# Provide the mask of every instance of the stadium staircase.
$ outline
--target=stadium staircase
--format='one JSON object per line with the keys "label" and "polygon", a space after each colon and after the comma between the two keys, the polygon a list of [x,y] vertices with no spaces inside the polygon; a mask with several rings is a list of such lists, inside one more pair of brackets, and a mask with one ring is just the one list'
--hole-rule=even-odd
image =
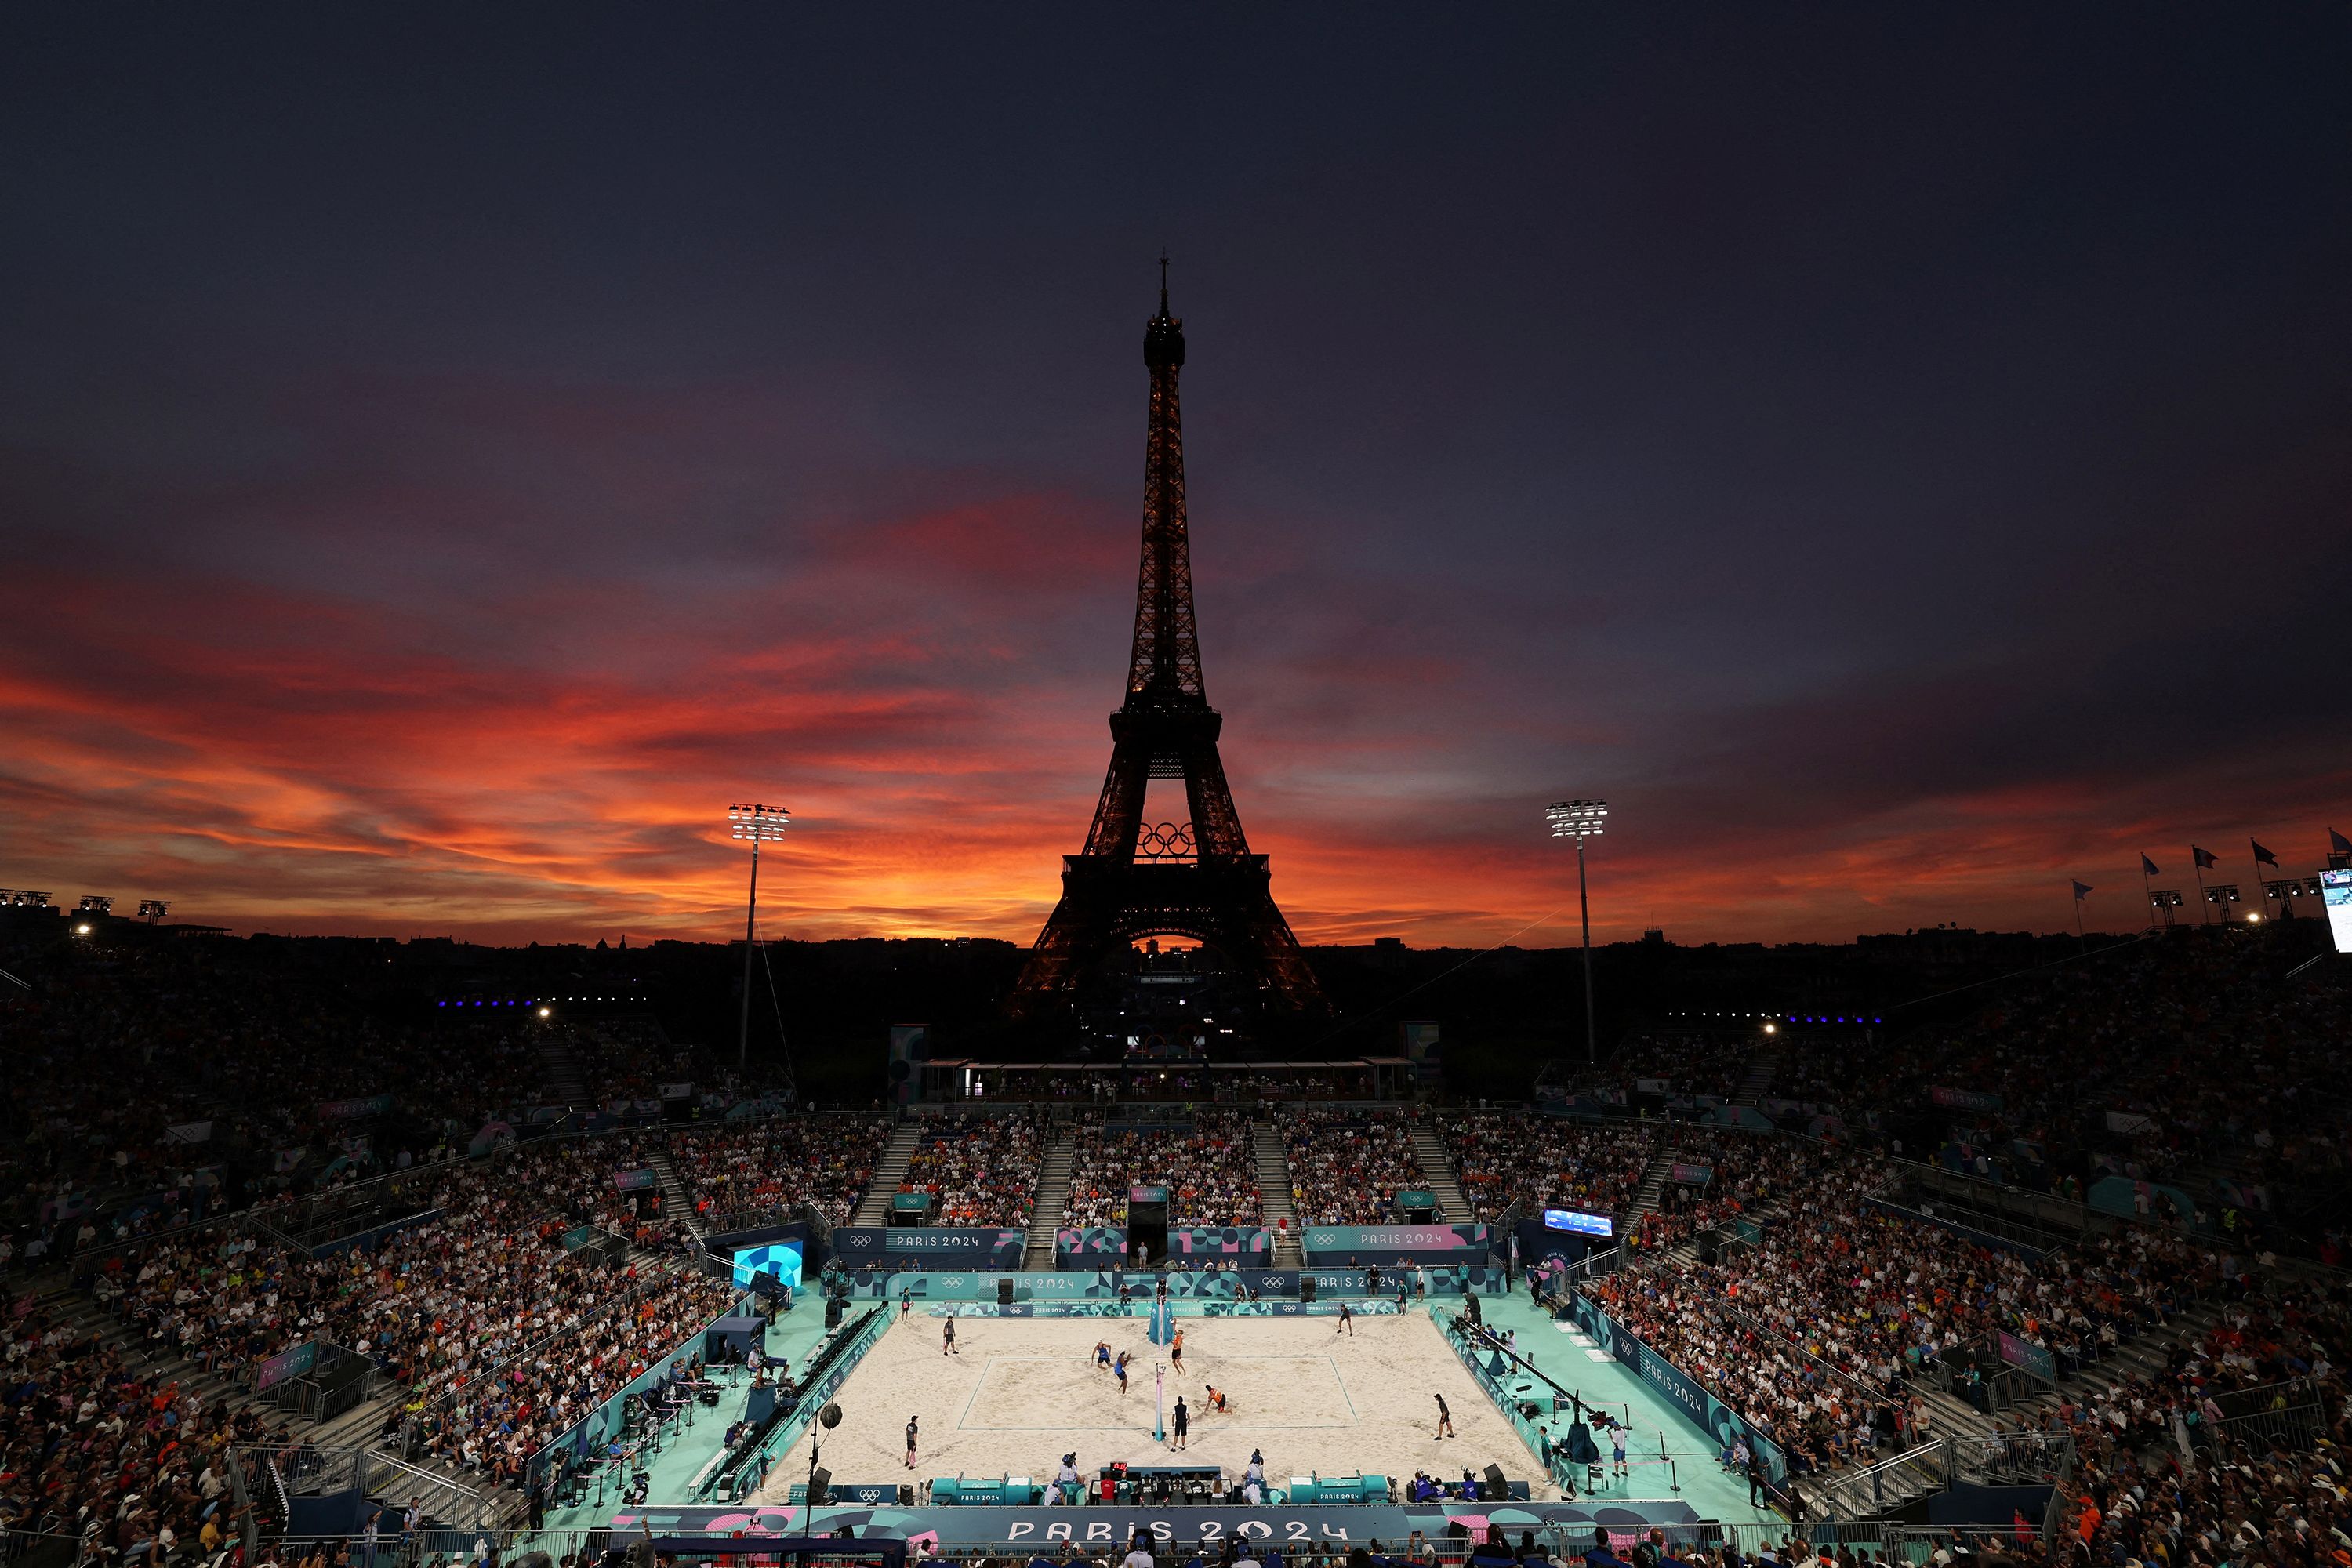
{"label": "stadium staircase", "polygon": [[1636,1223],[1641,1219],[1660,1211],[1663,1206],[1663,1194],[1681,1151],[1670,1144],[1660,1150],[1648,1165],[1633,1205],[1632,1214]]}
{"label": "stadium staircase", "polygon": [[1411,1129],[1411,1146],[1423,1173],[1424,1182],[1436,1199],[1438,1218],[1448,1223],[1467,1223],[1471,1218],[1471,1209],[1459,1185],[1450,1155],[1433,1122],[1415,1121]]}
{"label": "stadium staircase", "polygon": [[[141,1377],[176,1383],[183,1393],[195,1396],[207,1410],[231,1410],[257,1406],[274,1427],[289,1419],[283,1411],[251,1394],[247,1364],[209,1369],[144,1337],[135,1328],[118,1320],[93,1297],[60,1282],[37,1300],[37,1308],[54,1312],[56,1322],[74,1343],[98,1340],[114,1345],[126,1366]],[[298,1440],[323,1446],[362,1444],[382,1427],[399,1394],[389,1389],[315,1428],[297,1426]]]}
{"label": "stadium staircase", "polygon": [[879,1226],[887,1222],[891,1199],[900,1191],[922,1131],[919,1121],[910,1119],[900,1121],[877,1161],[874,1177],[849,1221],[855,1226]]}
{"label": "stadium staircase", "polygon": [[[677,1173],[665,1149],[656,1148],[648,1154],[646,1164],[656,1175],[660,1200],[659,1220],[662,1224],[683,1226],[691,1238],[688,1245],[699,1247],[700,1228],[695,1224],[695,1209],[691,1190]],[[633,1265],[652,1255],[650,1249],[632,1245],[629,1260]]]}
{"label": "stadium staircase", "polygon": [[561,1029],[549,1029],[541,1035],[539,1048],[546,1077],[546,1088],[552,1100],[569,1110],[591,1109],[593,1103],[587,1084]]}
{"label": "stadium staircase", "polygon": [[1782,1058],[1778,1051],[1755,1054],[1748,1059],[1745,1073],[1733,1096],[1733,1104],[1749,1106],[1757,1104],[1770,1089],[1777,1076]]}
{"label": "stadium staircase", "polygon": [[1024,1268],[1052,1270],[1055,1265],[1055,1237],[1061,1215],[1066,1211],[1075,1160],[1075,1138],[1072,1122],[1056,1122],[1039,1170],[1033,1213],[1027,1232]]}
{"label": "stadium staircase", "polygon": [[1276,1234],[1273,1266],[1278,1268],[1299,1268],[1303,1256],[1299,1245],[1292,1184],[1284,1141],[1278,1129],[1271,1121],[1252,1121],[1252,1137],[1265,1222]]}

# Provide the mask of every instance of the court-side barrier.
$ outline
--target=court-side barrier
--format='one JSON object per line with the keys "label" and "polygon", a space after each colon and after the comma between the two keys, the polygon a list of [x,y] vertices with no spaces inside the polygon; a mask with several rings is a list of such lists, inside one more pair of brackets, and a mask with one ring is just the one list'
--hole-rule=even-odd
{"label": "court-side barrier", "polygon": [[854,1331],[855,1337],[829,1363],[824,1375],[803,1392],[795,1411],[780,1421],[756,1450],[735,1468],[731,1490],[736,1497],[745,1496],[762,1484],[771,1468],[794,1445],[889,1326],[892,1318],[887,1312],[872,1312]]}
{"label": "court-side barrier", "polygon": [[1455,1264],[1379,1269],[1377,1286],[1366,1268],[1009,1271],[870,1268],[851,1270],[849,1281],[853,1300],[997,1301],[1003,1283],[1010,1282],[1013,1301],[1117,1301],[1123,1295],[1148,1303],[1164,1285],[1170,1297],[1180,1301],[1242,1301],[1301,1298],[1307,1283],[1313,1282],[1318,1300],[1393,1300],[1401,1283],[1408,1300],[1457,1299],[1469,1290],[1487,1297],[1507,1293],[1507,1272],[1500,1266]]}
{"label": "court-side barrier", "polygon": [[[1499,1345],[1490,1348],[1484,1344],[1482,1331],[1458,1322],[1445,1337],[1475,1381],[1513,1428],[1531,1456],[1551,1481],[1570,1496],[1574,1491],[1573,1468],[1563,1447],[1542,1421],[1529,1415],[1528,1406],[1514,1391],[1506,1388],[1493,1369],[1501,1352]],[[1535,1406],[1539,1410],[1552,1402],[1549,1395]]]}
{"label": "court-side barrier", "polygon": [[[1812,1555],[1793,1551],[1797,1544],[1868,1552],[1876,1561],[1899,1564],[1925,1564],[1937,1549],[2010,1537],[2002,1531],[1808,1521],[1797,1525],[1685,1522],[1633,1526],[1547,1521],[1506,1527],[1514,1546],[1524,1530],[1558,1563],[1578,1557],[1593,1546],[1596,1530],[1622,1557],[1655,1529],[1674,1554],[1699,1548],[1733,1547],[1750,1562],[1769,1549],[1786,1562]],[[867,1527],[858,1539],[828,1541],[831,1552],[801,1552],[799,1538],[766,1533],[713,1535],[706,1541],[684,1541],[675,1534],[657,1534],[663,1551],[685,1563],[721,1557],[735,1568],[887,1568],[887,1554],[922,1531]],[[589,1562],[640,1538],[635,1531],[603,1530],[425,1531],[398,1553],[381,1549],[375,1568],[492,1552],[501,1563],[533,1550]],[[1082,1568],[1115,1563],[1129,1543],[1123,1537],[1089,1535],[1084,1510],[1070,1510],[1057,1525],[1059,1535],[1030,1523],[1025,1534],[1010,1534],[1024,1520],[986,1539],[947,1539],[923,1542],[924,1563],[970,1568],[1006,1558],[1007,1547],[1058,1552],[1068,1540]],[[1241,1528],[1229,1531],[1239,1542],[1276,1546],[1289,1563],[1336,1563],[1380,1532],[1336,1526],[1329,1537]],[[1444,1568],[1466,1564],[1483,1531],[1451,1537],[1441,1530],[1423,1535],[1431,1558]],[[350,1537],[274,1538],[281,1560],[297,1561],[315,1549],[331,1558]],[[1163,1563],[1181,1545],[1187,1553],[1204,1542],[1213,1561],[1227,1531],[1156,1537]],[[10,1531],[3,1561],[35,1543],[73,1544],[70,1537],[35,1537]],[[969,1509],[951,1510],[961,1522],[981,1523],[998,1514],[1027,1514],[1042,1510]],[[818,1510],[817,1530],[826,1531],[853,1510]],[[1381,1538],[1401,1554],[1411,1545],[1408,1533]],[[802,1509],[777,1510],[797,1521]],[[1354,1510],[1332,1509],[1335,1519]]]}
{"label": "court-side barrier", "polygon": [[[926,1309],[929,1317],[1034,1319],[1133,1318],[1147,1317],[1154,1304],[1148,1297],[1126,1301],[1054,1301],[1000,1303],[992,1300],[935,1303]],[[1179,1316],[1229,1317],[1337,1316],[1345,1310],[1354,1316],[1398,1316],[1407,1310],[1391,1300],[1354,1301],[1285,1300],[1172,1302]]]}

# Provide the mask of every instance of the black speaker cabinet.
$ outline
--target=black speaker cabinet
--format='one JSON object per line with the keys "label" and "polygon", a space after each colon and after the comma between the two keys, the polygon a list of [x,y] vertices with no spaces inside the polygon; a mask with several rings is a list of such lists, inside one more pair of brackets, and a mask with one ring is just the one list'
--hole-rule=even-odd
{"label": "black speaker cabinet", "polygon": [[1312,1276],[1302,1276],[1299,1286],[1301,1302],[1312,1303],[1317,1300],[1317,1281]]}
{"label": "black speaker cabinet", "polygon": [[1485,1481],[1481,1490],[1482,1500],[1496,1501],[1503,1500],[1508,1497],[1508,1484],[1506,1477],[1499,1466],[1490,1463],[1486,1468],[1484,1473]]}
{"label": "black speaker cabinet", "polygon": [[824,1506],[828,1500],[828,1491],[831,1479],[829,1470],[819,1467],[812,1473],[809,1500],[809,1507]]}
{"label": "black speaker cabinet", "polygon": [[999,1304],[1003,1306],[1013,1305],[1014,1281],[1009,1275],[997,1279],[997,1300]]}

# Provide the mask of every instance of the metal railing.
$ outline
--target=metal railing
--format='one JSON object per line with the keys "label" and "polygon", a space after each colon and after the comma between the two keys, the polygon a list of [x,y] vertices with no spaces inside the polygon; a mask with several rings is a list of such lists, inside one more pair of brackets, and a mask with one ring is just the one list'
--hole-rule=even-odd
{"label": "metal railing", "polygon": [[2236,1445],[2263,1453],[2275,1448],[2299,1452],[2315,1447],[2326,1427],[2324,1406],[2315,1401],[2306,1404],[2259,1410],[2203,1424],[2195,1429],[2204,1440],[2218,1446]]}
{"label": "metal railing", "polygon": [[1952,1436],[1945,1440],[1951,1444],[1955,1472],[1958,1479],[1974,1484],[2063,1484],[2072,1477],[2075,1463],[2075,1444],[2071,1435],[2032,1431]]}
{"label": "metal railing", "polygon": [[375,1450],[360,1450],[352,1465],[363,1495],[390,1497],[415,1504],[420,1513],[452,1527],[471,1529],[495,1524],[499,1509],[496,1498],[450,1477]]}
{"label": "metal railing", "polygon": [[316,1342],[316,1358],[309,1371],[283,1379],[257,1395],[278,1408],[313,1425],[325,1425],[375,1397],[387,1384],[372,1359],[356,1352],[325,1342]]}
{"label": "metal railing", "polygon": [[1937,1164],[1897,1155],[1886,1156],[1899,1178],[1953,1195],[1966,1194],[1973,1200],[1970,1206],[2022,1213],[2054,1228],[2057,1235],[2075,1237],[2109,1228],[2119,1216],[2107,1215],[2076,1201]]}
{"label": "metal railing", "polygon": [[1950,1438],[1936,1438],[1870,1466],[1802,1479],[1799,1484],[1811,1509],[1827,1518],[1866,1519],[1899,1506],[1910,1499],[1948,1488],[1953,1476],[1954,1463]]}
{"label": "metal railing", "polygon": [[0,1530],[0,1563],[13,1563],[37,1554],[46,1561],[79,1563],[87,1559],[89,1543],[84,1537],[64,1532],[52,1532],[7,1528]]}
{"label": "metal railing", "polygon": [[2216,1392],[2210,1397],[2225,1419],[2319,1403],[2314,1385],[2305,1378],[2293,1378],[2251,1387]]}

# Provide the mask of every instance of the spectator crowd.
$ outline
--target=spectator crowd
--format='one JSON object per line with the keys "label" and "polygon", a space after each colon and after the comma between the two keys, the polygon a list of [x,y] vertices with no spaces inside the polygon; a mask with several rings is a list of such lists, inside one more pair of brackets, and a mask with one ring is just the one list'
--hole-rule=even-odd
{"label": "spectator crowd", "polygon": [[1393,1196],[1398,1191],[1424,1188],[1427,1178],[1411,1143],[1409,1121],[1401,1110],[1285,1106],[1278,1118],[1293,1184],[1292,1202],[1300,1225],[1373,1225],[1393,1219]]}
{"label": "spectator crowd", "polygon": [[934,1199],[932,1224],[973,1226],[1026,1226],[1034,1210],[1041,1152],[1039,1122],[1024,1113],[997,1116],[957,1115],[926,1125],[900,1189],[904,1193],[927,1193]]}
{"label": "spectator crowd", "polygon": [[1165,1185],[1170,1193],[1169,1223],[1181,1226],[1256,1226],[1264,1221],[1250,1119],[1233,1112],[1202,1110],[1189,1124],[1112,1123],[1096,1115],[1078,1123],[1069,1192],[1060,1224],[1074,1226],[1123,1224],[1129,1188],[1139,1184]]}

